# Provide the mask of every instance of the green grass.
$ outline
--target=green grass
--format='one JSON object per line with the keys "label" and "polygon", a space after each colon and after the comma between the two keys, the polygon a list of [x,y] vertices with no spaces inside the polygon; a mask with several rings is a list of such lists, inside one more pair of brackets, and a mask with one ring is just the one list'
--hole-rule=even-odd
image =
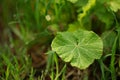
{"label": "green grass", "polygon": [[29,57],[24,54],[16,54],[16,56],[11,53],[11,51],[7,51],[7,52],[3,50],[5,47],[2,49],[0,49],[2,51],[0,55],[1,63],[2,65],[0,67],[1,68],[0,72],[2,72],[2,74],[0,78],[2,80],[7,80],[11,79],[18,80],[22,80],[27,76],[31,77],[30,78],[30,79],[34,78],[31,76],[35,73],[33,73],[33,68],[31,64],[31,59],[30,61]]}

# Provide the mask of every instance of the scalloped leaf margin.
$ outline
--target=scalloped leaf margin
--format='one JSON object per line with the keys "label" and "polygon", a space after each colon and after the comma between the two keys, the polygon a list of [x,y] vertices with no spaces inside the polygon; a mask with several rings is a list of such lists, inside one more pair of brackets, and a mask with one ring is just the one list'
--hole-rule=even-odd
{"label": "scalloped leaf margin", "polygon": [[74,32],[58,32],[58,34],[56,36],[53,40],[51,46],[53,51],[55,51],[62,60],[66,62],[70,62],[71,65],[77,67],[81,69],[87,69],[85,68],[89,67],[90,63],[91,65],[95,59],[99,59],[102,55],[103,49],[103,43],[101,39],[97,34],[92,31],[78,30]]}

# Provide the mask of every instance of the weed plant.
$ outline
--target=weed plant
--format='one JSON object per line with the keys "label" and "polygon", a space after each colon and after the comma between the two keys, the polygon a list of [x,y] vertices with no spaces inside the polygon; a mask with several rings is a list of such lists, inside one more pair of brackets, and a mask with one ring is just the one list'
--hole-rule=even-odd
{"label": "weed plant", "polygon": [[[120,22],[120,1],[118,0],[63,0],[1,0],[0,5],[0,80],[119,80],[120,78]],[[56,52],[51,49],[51,44],[53,40],[58,34],[58,32],[66,32],[64,31],[73,32],[79,30],[77,29],[92,31],[99,35],[102,40],[103,44],[103,50],[102,54],[103,54],[101,58],[96,60],[88,67],[84,69],[81,69],[71,66],[69,62],[65,62],[61,60],[60,56],[56,54]]]}

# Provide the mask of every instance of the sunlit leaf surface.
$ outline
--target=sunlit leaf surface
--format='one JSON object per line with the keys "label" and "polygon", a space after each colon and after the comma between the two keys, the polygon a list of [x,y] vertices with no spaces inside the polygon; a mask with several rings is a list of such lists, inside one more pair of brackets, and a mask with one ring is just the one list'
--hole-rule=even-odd
{"label": "sunlit leaf surface", "polygon": [[75,3],[79,0],[66,0],[71,2],[74,3]]}
{"label": "sunlit leaf surface", "polygon": [[117,12],[120,8],[120,0],[111,0],[110,3],[110,8],[115,12]]}
{"label": "sunlit leaf surface", "polygon": [[103,44],[101,38],[93,32],[91,31],[77,30],[79,31],[72,32],[74,33],[70,32],[59,32],[55,38],[54,39],[51,46],[52,46],[52,50],[55,51],[56,51],[56,52],[60,58],[66,62],[71,62],[69,63],[73,66],[79,67],[77,68],[83,69],[87,68],[92,62],[93,64],[94,59],[99,59],[101,57],[103,48]]}

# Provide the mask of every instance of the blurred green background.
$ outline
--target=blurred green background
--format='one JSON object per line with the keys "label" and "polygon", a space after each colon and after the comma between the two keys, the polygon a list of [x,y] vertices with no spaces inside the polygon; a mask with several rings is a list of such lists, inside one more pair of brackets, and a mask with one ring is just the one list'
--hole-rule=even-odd
{"label": "blurred green background", "polygon": [[[54,64],[50,63],[49,60],[52,61],[52,58],[49,57],[51,56],[44,53],[49,53],[50,50],[51,52],[51,43],[57,32],[67,31],[71,31],[71,32],[76,30],[79,29],[91,30],[98,34],[102,39],[104,44],[104,50],[102,58],[100,60],[96,60],[90,67],[85,70],[80,70],[76,68],[72,67],[68,63],[66,71],[63,77],[59,76],[59,80],[112,80],[116,80],[120,78],[120,23],[120,5],[119,7],[120,1],[118,0],[93,0],[97,2],[93,4],[92,0],[4,0],[0,0],[0,79],[3,80],[54,80],[51,76],[55,75],[55,72],[54,72],[47,68],[48,65],[52,65],[52,69],[56,68],[55,67]],[[65,63],[58,59],[58,61],[60,65],[59,70],[61,70],[61,66]],[[84,17],[81,20],[81,14],[83,14],[85,13]],[[48,72],[47,73],[44,71],[48,70]]]}

